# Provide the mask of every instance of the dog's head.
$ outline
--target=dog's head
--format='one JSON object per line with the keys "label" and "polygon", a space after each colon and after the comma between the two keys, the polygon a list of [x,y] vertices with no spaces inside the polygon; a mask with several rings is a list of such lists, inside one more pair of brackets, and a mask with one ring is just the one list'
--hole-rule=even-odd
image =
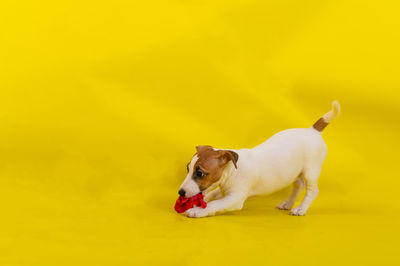
{"label": "dog's head", "polygon": [[239,157],[236,152],[228,150],[219,150],[215,149],[210,146],[196,146],[197,152],[187,166],[188,173],[186,178],[180,188],[179,195],[186,197],[191,197],[205,190],[220,179],[227,164],[231,161],[236,166]]}

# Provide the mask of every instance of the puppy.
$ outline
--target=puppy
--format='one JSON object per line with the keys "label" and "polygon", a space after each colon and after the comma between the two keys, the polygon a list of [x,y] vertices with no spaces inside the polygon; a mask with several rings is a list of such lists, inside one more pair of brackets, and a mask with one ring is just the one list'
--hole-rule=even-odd
{"label": "puppy", "polygon": [[327,155],[327,147],[321,135],[324,128],[335,118],[339,115],[340,107],[339,102],[333,101],[331,110],[322,117],[310,128],[300,128],[285,130],[276,134],[263,143],[251,149],[230,150],[224,149],[216,149],[210,146],[196,146],[197,152],[187,166],[188,174],[180,188],[179,195],[186,197],[191,197],[201,192],[205,195],[205,200],[209,204],[203,209],[198,207],[187,210],[185,214],[189,217],[199,217],[212,216],[216,214],[241,209],[246,199],[250,196],[272,193],[293,184],[293,190],[287,199],[277,205],[278,209],[287,210],[291,209],[296,199],[305,187],[306,193],[302,203],[291,210],[290,215],[305,215],[310,205],[318,194],[317,180],[320,174],[322,165]]}

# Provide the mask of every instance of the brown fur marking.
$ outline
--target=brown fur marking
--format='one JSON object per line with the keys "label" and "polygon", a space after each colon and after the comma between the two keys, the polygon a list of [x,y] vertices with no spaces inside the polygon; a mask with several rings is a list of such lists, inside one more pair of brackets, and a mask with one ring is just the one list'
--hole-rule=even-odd
{"label": "brown fur marking", "polygon": [[314,129],[316,129],[318,131],[322,132],[323,130],[329,123],[325,122],[326,121],[322,118],[321,118],[313,125]]}
{"label": "brown fur marking", "polygon": [[[204,190],[220,179],[222,175],[224,169],[228,162],[231,161],[234,163],[235,167],[238,160],[238,154],[232,151],[226,150],[215,150],[210,146],[196,146],[198,159],[194,166],[192,178],[196,181],[200,188],[200,190]],[[207,175],[200,178],[196,176],[196,169],[198,169]]]}

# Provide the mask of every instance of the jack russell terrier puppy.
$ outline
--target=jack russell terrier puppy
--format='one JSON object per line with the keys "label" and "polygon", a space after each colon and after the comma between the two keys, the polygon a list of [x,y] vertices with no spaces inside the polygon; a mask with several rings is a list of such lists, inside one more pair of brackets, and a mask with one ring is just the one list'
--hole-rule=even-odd
{"label": "jack russell terrier puppy", "polygon": [[335,118],[339,115],[340,107],[339,102],[333,101],[331,110],[322,117],[310,128],[300,128],[285,130],[276,134],[263,143],[251,149],[230,150],[222,149],[216,149],[210,146],[196,146],[197,152],[187,166],[188,173],[179,191],[179,195],[186,197],[191,197],[201,192],[205,195],[204,199],[208,204],[206,208],[195,207],[186,211],[186,217],[199,217],[212,216],[216,214],[241,209],[245,201],[249,196],[272,193],[293,184],[293,190],[287,199],[278,204],[277,208],[283,210],[291,209],[295,201],[305,187],[306,193],[302,203],[291,210],[290,215],[305,215],[308,208],[318,194],[318,188],[317,183],[323,163],[327,155],[327,147],[321,135],[324,128]]}

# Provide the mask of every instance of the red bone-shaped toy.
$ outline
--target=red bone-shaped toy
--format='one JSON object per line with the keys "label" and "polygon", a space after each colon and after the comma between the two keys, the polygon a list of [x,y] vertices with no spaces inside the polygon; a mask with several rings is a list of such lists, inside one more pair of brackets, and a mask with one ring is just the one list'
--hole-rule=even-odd
{"label": "red bone-shaped toy", "polygon": [[202,193],[200,193],[190,198],[187,198],[180,196],[179,197],[177,200],[175,204],[175,210],[179,213],[185,212],[187,210],[196,206],[198,207],[205,208],[207,207],[207,203],[203,200],[204,197]]}

